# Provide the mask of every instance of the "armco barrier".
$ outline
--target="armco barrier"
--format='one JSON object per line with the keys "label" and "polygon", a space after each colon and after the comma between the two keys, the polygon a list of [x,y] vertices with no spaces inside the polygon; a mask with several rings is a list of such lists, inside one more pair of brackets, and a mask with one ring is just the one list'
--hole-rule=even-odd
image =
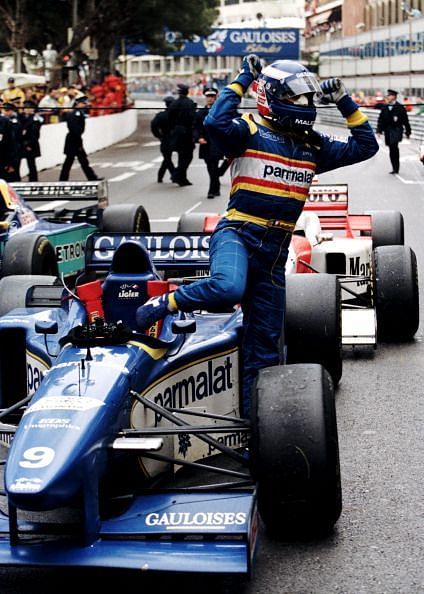
{"label": "armco barrier", "polygon": [[[317,123],[337,126],[346,127],[345,121],[336,107],[320,107],[316,110],[318,111]],[[409,121],[411,126],[411,138],[415,139],[421,142],[424,141],[424,116],[414,115],[408,114]],[[374,109],[360,108],[368,117],[370,123],[374,130],[376,130],[379,113],[379,110]]]}
{"label": "armco barrier", "polygon": [[[114,114],[87,118],[85,130],[83,137],[84,147],[87,153],[92,153],[114,144],[130,136],[137,129],[137,110],[133,109],[128,109],[126,111]],[[41,155],[37,160],[37,167],[38,171],[54,167],[63,163],[65,156],[63,152],[64,144],[67,131],[67,127],[66,123],[62,122],[57,124],[46,124],[41,127],[40,136],[40,141]],[[22,177],[26,176],[28,172],[26,161],[22,159],[20,172]]]}

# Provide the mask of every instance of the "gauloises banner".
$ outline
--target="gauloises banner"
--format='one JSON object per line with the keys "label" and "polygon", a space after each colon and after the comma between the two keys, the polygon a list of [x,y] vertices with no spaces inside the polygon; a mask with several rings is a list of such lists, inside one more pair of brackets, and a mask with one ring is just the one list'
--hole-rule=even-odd
{"label": "gauloises banner", "polygon": [[[277,59],[288,59],[299,60],[300,52],[299,29],[292,28],[280,29],[254,28],[244,29],[219,28],[214,30],[207,38],[196,36],[190,41],[184,41],[178,50],[168,54],[174,56],[206,56],[210,55],[233,56],[243,56],[250,53],[254,53],[264,58]],[[126,51],[128,55],[144,55],[149,54],[149,48],[144,44],[127,44]],[[166,32],[166,38],[169,43],[175,43],[179,39],[174,32]]]}

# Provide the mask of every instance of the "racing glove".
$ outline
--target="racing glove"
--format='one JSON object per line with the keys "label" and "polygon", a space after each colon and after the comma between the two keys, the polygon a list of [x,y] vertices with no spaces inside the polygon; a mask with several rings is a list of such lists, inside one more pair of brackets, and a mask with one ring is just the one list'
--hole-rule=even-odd
{"label": "racing glove", "polygon": [[358,106],[348,94],[343,82],[338,78],[333,78],[322,81],[320,85],[323,95],[323,102],[327,103],[331,102],[336,104],[343,117],[347,118],[358,109]]}
{"label": "racing glove", "polygon": [[244,91],[246,91],[252,82],[258,78],[261,72],[262,68],[261,62],[258,56],[254,54],[250,54],[243,58],[241,70],[237,76],[232,82],[234,83],[238,83],[242,86]]}

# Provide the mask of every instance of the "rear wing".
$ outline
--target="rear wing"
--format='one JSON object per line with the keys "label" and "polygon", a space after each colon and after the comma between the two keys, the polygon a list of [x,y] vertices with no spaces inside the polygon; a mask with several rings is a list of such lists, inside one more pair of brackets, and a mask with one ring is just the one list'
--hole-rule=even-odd
{"label": "rear wing", "polygon": [[107,180],[96,180],[94,181],[82,181],[78,182],[74,181],[48,182],[13,182],[9,184],[15,191],[20,196],[30,203],[32,201],[37,202],[53,200],[58,198],[62,199],[80,201],[96,201],[102,208],[108,205],[108,185]]}
{"label": "rear wing", "polygon": [[310,186],[308,196],[305,205],[305,210],[316,212],[318,214],[325,214],[326,216],[346,214],[348,210],[348,184],[333,184],[325,185],[315,184]]}
{"label": "rear wing", "polygon": [[133,234],[94,232],[88,236],[85,248],[86,271],[105,272],[109,270],[114,254],[119,246],[125,241],[133,241],[141,244],[146,248],[155,267],[159,270],[177,270],[185,272],[192,271],[205,271],[209,269],[209,247],[210,233],[201,232],[197,233],[153,233]]}

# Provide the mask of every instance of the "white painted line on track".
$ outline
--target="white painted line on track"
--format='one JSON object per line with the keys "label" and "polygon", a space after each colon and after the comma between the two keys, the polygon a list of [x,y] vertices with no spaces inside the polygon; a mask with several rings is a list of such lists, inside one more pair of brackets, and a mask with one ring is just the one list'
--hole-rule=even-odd
{"label": "white painted line on track", "polygon": [[185,210],[185,214],[189,214],[190,213],[194,210],[203,203],[201,202],[202,201],[198,202],[189,209],[186,212]]}
{"label": "white painted line on track", "polygon": [[118,168],[133,168],[141,165],[145,162],[143,161],[137,160],[139,161],[119,161],[115,163],[114,163],[113,167]]}
{"label": "white painted line on track", "polygon": [[127,172],[110,179],[109,177],[108,182],[119,182],[129,178],[137,174],[135,173],[137,172]]}
{"label": "white painted line on track", "polygon": [[133,168],[135,171],[136,172],[144,171],[150,169],[154,167],[154,164],[152,163],[146,163],[144,164]]}
{"label": "white painted line on track", "polygon": [[152,142],[145,143],[141,146],[145,147],[149,147],[158,146],[160,145],[160,141],[150,141]]}
{"label": "white painted line on track", "polygon": [[424,184],[424,180],[420,181],[421,180],[407,180],[403,178],[398,174],[396,174],[395,177],[397,177],[402,183],[412,185],[422,185]]}
{"label": "white painted line on track", "polygon": [[52,201],[44,205],[36,207],[36,208],[32,209],[37,212],[42,212],[51,210],[57,208],[66,204],[70,201],[68,200],[55,200],[57,201]]}
{"label": "white painted line on track", "polygon": [[171,222],[178,222],[180,217],[169,217],[165,219],[150,219],[150,222],[158,223]]}

